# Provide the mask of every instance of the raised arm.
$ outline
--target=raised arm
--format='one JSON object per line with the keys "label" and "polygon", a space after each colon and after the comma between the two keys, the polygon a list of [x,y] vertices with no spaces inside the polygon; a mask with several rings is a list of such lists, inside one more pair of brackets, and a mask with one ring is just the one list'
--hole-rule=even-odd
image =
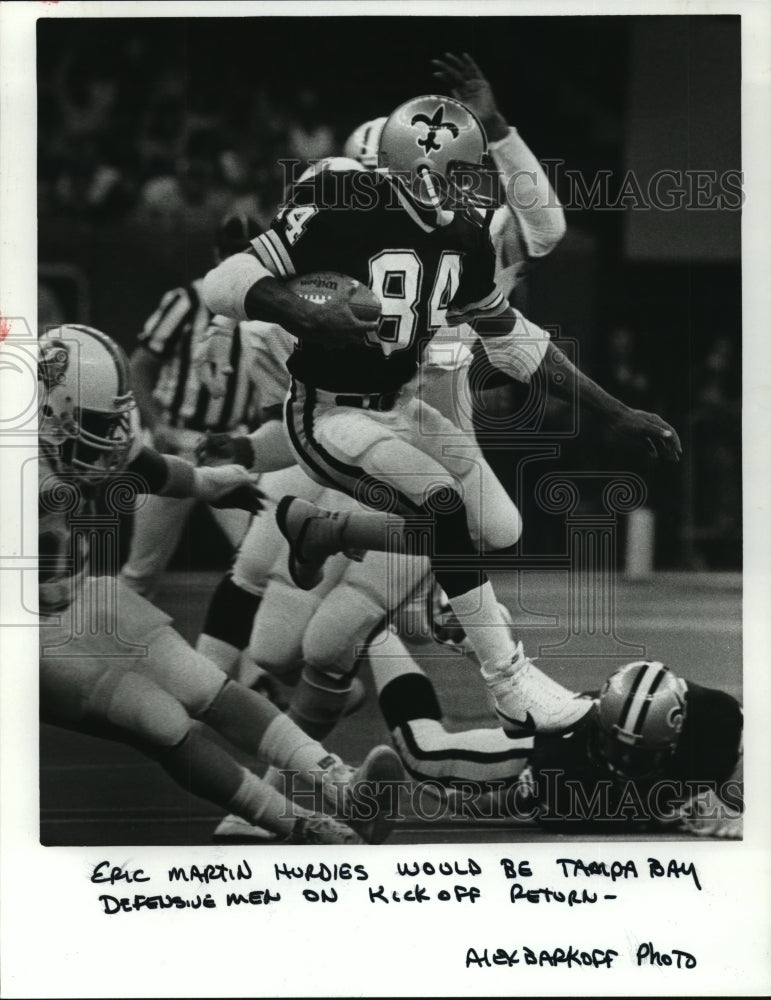
{"label": "raised arm", "polygon": [[510,126],[500,112],[491,85],[471,56],[446,53],[442,58],[433,60],[435,77],[450,88],[453,96],[464,103],[479,117],[488,138],[490,154],[499,173],[505,203],[494,213],[490,228],[498,264],[496,279],[506,294],[511,291],[522,268],[550,253],[566,233],[564,212],[555,192],[541,164],[514,127]]}

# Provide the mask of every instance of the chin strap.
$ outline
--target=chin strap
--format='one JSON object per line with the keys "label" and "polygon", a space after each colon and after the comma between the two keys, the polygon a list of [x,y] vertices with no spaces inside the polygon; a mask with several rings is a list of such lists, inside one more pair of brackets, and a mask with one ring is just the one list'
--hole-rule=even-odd
{"label": "chin strap", "polygon": [[436,224],[441,227],[448,225],[454,219],[454,212],[441,208],[441,200],[440,195],[436,188],[428,168],[424,168],[418,173],[425,186],[432,207],[436,214]]}

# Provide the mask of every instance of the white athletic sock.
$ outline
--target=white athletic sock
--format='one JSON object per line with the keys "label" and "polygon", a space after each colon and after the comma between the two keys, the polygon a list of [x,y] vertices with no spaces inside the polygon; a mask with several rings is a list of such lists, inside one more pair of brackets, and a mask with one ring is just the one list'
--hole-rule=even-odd
{"label": "white athletic sock", "polygon": [[250,772],[245,771],[244,779],[229,805],[230,810],[253,825],[263,827],[283,837],[287,837],[291,834],[298,817],[308,815],[308,811],[299,806],[294,806],[277,790]]}
{"label": "white athletic sock", "polygon": [[491,583],[487,581],[481,586],[466,593],[449,599],[452,609],[465,630],[479,660],[483,677],[488,680],[510,669],[515,647],[508,625],[502,616]]}
{"label": "white athletic sock", "polygon": [[321,744],[307,736],[287,715],[279,714],[271,722],[266,729],[260,742],[260,756],[282,770],[295,770],[305,779],[312,781],[311,773],[324,769],[337,760],[335,756],[329,753]]}
{"label": "white athletic sock", "polygon": [[272,788],[280,791],[283,787],[284,782],[281,775],[281,771],[273,765],[269,765],[263,776],[263,781]]}

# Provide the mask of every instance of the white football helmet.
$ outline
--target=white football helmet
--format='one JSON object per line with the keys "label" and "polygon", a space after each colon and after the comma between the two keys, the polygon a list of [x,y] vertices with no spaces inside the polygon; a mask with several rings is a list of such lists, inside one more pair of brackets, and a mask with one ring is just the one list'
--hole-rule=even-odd
{"label": "white football helmet", "polygon": [[68,324],[48,330],[40,337],[38,371],[39,415],[39,438],[50,454],[55,455],[61,468],[93,483],[99,482],[111,474],[122,470],[128,462],[138,426],[134,411],[135,401],[130,388],[128,361],[124,352],[108,335],[88,326]]}
{"label": "white football helmet", "polygon": [[399,177],[417,202],[430,207],[455,208],[458,203],[475,202],[474,192],[479,188],[481,179],[485,174],[497,174],[487,151],[487,141],[482,125],[471,110],[453,98],[433,95],[414,98],[398,107],[385,121],[380,138],[378,162],[380,169]]}
{"label": "white football helmet", "polygon": [[687,684],[659,661],[636,661],[620,668],[607,679],[600,693],[597,710],[597,720],[599,731],[598,754],[613,773],[624,778],[639,778],[652,776],[676,749],[687,711]]}
{"label": "white football helmet", "polygon": [[344,147],[344,155],[349,158],[357,160],[362,166],[369,170],[375,170],[378,166],[379,146],[381,134],[388,119],[384,116],[364,123],[357,127],[347,140]]}

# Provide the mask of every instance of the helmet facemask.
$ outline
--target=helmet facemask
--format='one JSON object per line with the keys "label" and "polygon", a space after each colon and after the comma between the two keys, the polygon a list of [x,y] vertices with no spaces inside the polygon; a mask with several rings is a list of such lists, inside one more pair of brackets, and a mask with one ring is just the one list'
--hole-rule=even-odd
{"label": "helmet facemask", "polygon": [[485,152],[478,163],[461,160],[451,160],[447,167],[447,177],[450,197],[455,199],[459,207],[472,206],[481,210],[490,210],[499,207],[503,202],[501,191],[501,175],[489,153]]}
{"label": "helmet facemask", "polygon": [[471,204],[483,209],[499,205],[499,175],[488,153],[485,134],[476,116],[465,106],[451,98],[431,95],[414,99],[396,109],[383,126],[379,150],[379,167],[382,172],[399,179],[402,189],[419,205],[439,212],[461,210]]}
{"label": "helmet facemask", "polygon": [[75,407],[54,409],[50,396],[41,408],[40,438],[56,447],[60,461],[65,469],[92,483],[96,483],[125,468],[134,438],[131,415],[134,404],[133,395],[116,400],[116,412],[108,413]]}
{"label": "helmet facemask", "polygon": [[619,733],[611,734],[599,729],[596,740],[595,753],[615,777],[631,780],[650,778],[659,773],[666,761],[674,752],[675,746],[664,748],[654,748],[623,742]]}
{"label": "helmet facemask", "polygon": [[130,410],[126,409],[116,414],[105,414],[97,411],[85,410],[80,411],[79,432],[77,437],[64,442],[61,449],[63,459],[76,472],[85,473],[91,482],[97,477],[121,471],[127,463],[128,455],[132,443]]}

